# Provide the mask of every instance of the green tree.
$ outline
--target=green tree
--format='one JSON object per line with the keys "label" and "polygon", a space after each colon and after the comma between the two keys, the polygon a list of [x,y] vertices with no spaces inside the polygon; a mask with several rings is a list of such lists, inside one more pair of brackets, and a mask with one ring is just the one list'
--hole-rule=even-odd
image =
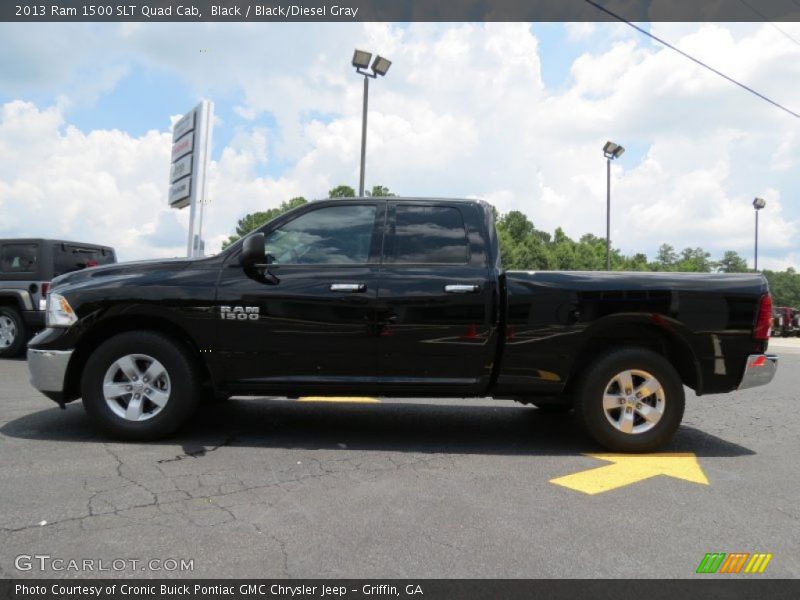
{"label": "green tree", "polygon": [[[578,252],[585,257],[579,266],[580,270],[605,270],[605,266],[606,244],[605,239],[592,234],[585,234],[579,239],[578,246],[582,249]],[[626,259],[621,255],[620,251],[612,247],[610,251],[610,266],[611,270],[625,270]]]}
{"label": "green tree", "polygon": [[501,216],[497,223],[498,229],[503,230],[507,233],[510,239],[517,243],[522,243],[526,238],[534,233],[535,229],[533,224],[524,213],[517,211],[512,211]]}
{"label": "green tree", "polygon": [[646,254],[642,253],[637,253],[630,257],[625,257],[623,260],[622,270],[631,271],[649,271],[649,266]]}
{"label": "green tree", "polygon": [[710,272],[715,265],[710,259],[711,254],[698,247],[696,248],[686,248],[681,252],[681,256],[676,265],[678,271],[689,272]]}
{"label": "green tree", "polygon": [[356,197],[356,193],[353,187],[345,185],[340,185],[335,187],[328,192],[328,198],[334,199],[335,198],[351,198]]}
{"label": "green tree", "polygon": [[222,245],[223,250],[243,237],[252,231],[259,228],[276,217],[290,210],[307,203],[305,197],[299,196],[284,202],[278,207],[264,211],[250,213],[239,219],[236,228],[236,233],[230,236]]}
{"label": "green tree", "polygon": [[387,187],[380,185],[375,185],[370,190],[366,190],[366,195],[373,197],[396,197],[396,194],[390,191]]}
{"label": "green tree", "polygon": [[800,275],[793,268],[789,267],[786,271],[779,272],[777,271],[763,270],[762,274],[767,278],[774,306],[787,306],[795,308],[800,308]]}
{"label": "green tree", "polygon": [[734,273],[747,272],[749,269],[746,260],[740,256],[736,251],[726,251],[722,259],[717,262],[717,269],[719,272],[730,273]]}
{"label": "green tree", "polygon": [[[533,223],[521,211],[513,211],[496,217],[496,224],[503,263],[506,269],[535,270],[544,270],[557,268],[550,247],[550,234],[536,229]],[[492,213],[497,215],[496,211]]]}
{"label": "green tree", "polygon": [[659,247],[656,258],[653,264],[653,269],[661,271],[669,271],[674,269],[678,261],[678,256],[673,246],[665,243]]}

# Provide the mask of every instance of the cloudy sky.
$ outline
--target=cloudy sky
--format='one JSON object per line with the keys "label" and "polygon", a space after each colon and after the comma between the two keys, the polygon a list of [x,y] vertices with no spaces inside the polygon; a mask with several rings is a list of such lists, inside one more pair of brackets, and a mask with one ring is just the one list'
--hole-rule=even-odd
{"label": "cloudy sky", "polygon": [[[381,184],[402,195],[477,197],[490,201],[502,212],[521,209],[540,229],[564,228],[569,235],[605,234],[605,165],[601,148],[608,138],[623,144],[628,150],[613,166],[612,240],[626,253],[645,252],[652,258],[659,243],[706,248],[717,258],[729,248],[752,260],[754,195],[768,200],[761,214],[759,266],[770,268],[800,267],[800,121],[621,24],[288,24],[241,23],[3,24],[0,32],[0,237],[47,236],[115,245],[122,260],[184,254],[189,210],[169,209],[166,202],[172,122],[203,98],[215,101],[216,115],[204,235],[207,250],[215,253],[243,214],[272,207],[293,196],[322,197],[336,184],[358,185],[362,85],[349,63],[354,46],[379,52],[395,62],[387,77],[371,85],[366,186]],[[648,24],[650,31],[800,113],[800,23],[720,24]]]}

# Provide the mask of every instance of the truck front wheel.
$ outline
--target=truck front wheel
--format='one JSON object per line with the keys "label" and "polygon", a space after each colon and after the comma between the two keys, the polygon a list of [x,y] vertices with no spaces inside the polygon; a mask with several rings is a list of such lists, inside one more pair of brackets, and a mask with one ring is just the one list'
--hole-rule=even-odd
{"label": "truck front wheel", "polygon": [[89,358],[83,373],[81,389],[84,407],[91,418],[104,430],[115,437],[136,440],[156,439],[170,434],[188,419],[195,409],[201,392],[196,368],[187,353],[167,337],[151,332],[129,332],[114,336],[99,346]]}
{"label": "truck front wheel", "polygon": [[670,440],[681,423],[685,404],[683,385],[679,375],[664,357],[650,350],[638,348],[627,348],[613,351],[591,364],[581,378],[576,389],[575,408],[578,419],[597,442],[612,450],[623,452],[651,452],[664,445]]}

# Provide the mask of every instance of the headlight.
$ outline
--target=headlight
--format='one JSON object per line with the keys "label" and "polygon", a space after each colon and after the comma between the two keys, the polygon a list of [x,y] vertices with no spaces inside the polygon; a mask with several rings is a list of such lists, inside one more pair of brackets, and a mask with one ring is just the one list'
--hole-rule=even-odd
{"label": "headlight", "polygon": [[67,328],[74,324],[78,319],[74,311],[66,299],[66,298],[59,294],[50,292],[47,299],[46,326],[50,328],[59,327]]}

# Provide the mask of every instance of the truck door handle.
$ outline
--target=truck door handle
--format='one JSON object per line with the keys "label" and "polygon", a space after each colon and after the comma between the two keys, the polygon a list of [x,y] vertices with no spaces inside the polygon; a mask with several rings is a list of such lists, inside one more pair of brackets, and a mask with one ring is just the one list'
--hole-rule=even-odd
{"label": "truck door handle", "polygon": [[463,294],[470,293],[475,293],[479,291],[480,287],[479,285],[461,284],[449,284],[445,286],[444,291],[447,293]]}
{"label": "truck door handle", "polygon": [[366,292],[367,288],[366,284],[360,283],[332,283],[329,288],[331,292],[354,293],[361,293]]}

